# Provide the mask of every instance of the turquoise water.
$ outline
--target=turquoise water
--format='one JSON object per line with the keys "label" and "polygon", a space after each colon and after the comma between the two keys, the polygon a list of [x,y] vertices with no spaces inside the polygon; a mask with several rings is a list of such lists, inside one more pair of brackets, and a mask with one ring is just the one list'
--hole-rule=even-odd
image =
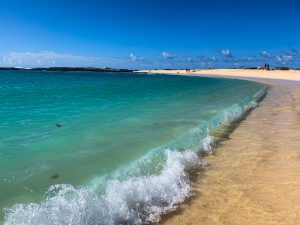
{"label": "turquoise water", "polygon": [[204,164],[197,154],[202,151],[211,152],[214,139],[210,134],[222,124],[234,121],[250,108],[255,106],[264,91],[265,87],[253,82],[237,80],[123,73],[68,72],[0,71],[0,206],[2,210],[0,220],[7,224],[139,224],[158,220],[161,214],[173,209],[188,196],[191,188],[187,170],[192,167],[200,167]]}

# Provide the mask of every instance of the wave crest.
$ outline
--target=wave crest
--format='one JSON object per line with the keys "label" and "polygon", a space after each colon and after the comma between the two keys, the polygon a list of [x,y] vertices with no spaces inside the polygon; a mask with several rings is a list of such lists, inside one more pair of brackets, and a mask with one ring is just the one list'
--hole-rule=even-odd
{"label": "wave crest", "polygon": [[133,177],[123,181],[113,180],[108,183],[104,194],[97,194],[97,191],[86,188],[75,188],[71,185],[64,184],[51,186],[48,191],[43,201],[39,204],[18,204],[9,209],[6,209],[5,220],[5,225],[16,224],[22,225],[33,224],[75,224],[98,224],[106,224],[138,224],[159,221],[160,215],[174,209],[178,203],[182,203],[189,194],[191,186],[186,170],[193,168],[202,166],[203,164],[195,152],[191,151],[177,152],[179,151],[165,150],[166,162],[160,174],[140,177]]}

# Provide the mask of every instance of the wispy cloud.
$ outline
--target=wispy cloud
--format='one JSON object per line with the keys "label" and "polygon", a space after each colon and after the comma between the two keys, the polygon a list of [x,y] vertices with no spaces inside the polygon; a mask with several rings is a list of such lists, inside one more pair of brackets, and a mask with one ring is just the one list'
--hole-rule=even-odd
{"label": "wispy cloud", "polygon": [[245,56],[247,57],[242,57],[239,59],[237,60],[240,60],[242,62],[254,62],[258,61],[257,57],[253,56]]}
{"label": "wispy cloud", "polygon": [[279,62],[284,62],[282,63],[287,62],[294,60],[294,56],[290,55],[278,55],[277,57],[276,55],[276,60]]}
{"label": "wispy cloud", "polygon": [[228,49],[225,49],[221,50],[221,55],[226,58],[232,58],[233,56],[230,50]]}
{"label": "wispy cloud", "polygon": [[2,57],[1,64],[3,66],[14,66],[33,67],[37,67],[60,66],[97,66],[102,67],[115,65],[122,60],[116,58],[98,57],[78,55],[69,54],[63,53],[59,53],[51,51],[42,51],[40,52],[13,52],[7,55]]}
{"label": "wispy cloud", "polygon": [[136,55],[132,52],[119,57],[110,57],[88,56],[64,53],[60,53],[52,51],[30,52],[12,52],[5,56],[0,57],[0,66],[15,67],[40,67],[63,66],[80,66],[121,68],[138,69],[172,68],[207,68],[209,67],[220,68],[236,66],[262,66],[265,62],[269,63],[273,66],[285,65],[295,67],[299,67],[300,63],[300,55],[297,49],[290,49],[271,54],[267,51],[258,52],[254,55],[244,55],[234,54],[228,49],[223,49],[217,57],[208,54],[206,55],[199,55],[176,53],[158,52],[156,56],[144,58]]}
{"label": "wispy cloud", "polygon": [[163,57],[163,58],[167,59],[171,59],[175,58],[175,55],[172,55],[166,52],[162,52],[161,54]]}
{"label": "wispy cloud", "polygon": [[265,58],[270,58],[271,56],[271,54],[266,51],[262,51],[260,54],[260,56],[264,57]]}
{"label": "wispy cloud", "polygon": [[[7,55],[0,57],[0,66],[5,67],[48,67],[71,66],[78,67],[82,66],[87,67],[100,67],[122,68],[135,69],[162,68],[166,66],[165,61],[161,59],[161,57],[145,59],[144,57],[140,57],[132,53],[118,57],[110,57],[90,56],[78,55],[76,54],[60,53],[52,51],[42,51],[38,52],[12,52]],[[171,63],[167,65],[167,67],[172,67],[172,60],[167,60]],[[172,56],[168,54],[167,58],[172,58]]]}
{"label": "wispy cloud", "polygon": [[283,64],[289,63],[297,60],[298,56],[298,51],[295,49],[288,49],[290,50],[285,50],[280,53],[282,54],[277,55],[275,58],[276,61]]}
{"label": "wispy cloud", "polygon": [[144,59],[144,57],[139,57],[135,56],[132,52],[129,57],[130,57],[130,59],[134,62],[143,61]]}
{"label": "wispy cloud", "polygon": [[197,60],[198,58],[199,62],[206,63],[210,63],[217,62],[217,58],[213,56],[197,56]]}

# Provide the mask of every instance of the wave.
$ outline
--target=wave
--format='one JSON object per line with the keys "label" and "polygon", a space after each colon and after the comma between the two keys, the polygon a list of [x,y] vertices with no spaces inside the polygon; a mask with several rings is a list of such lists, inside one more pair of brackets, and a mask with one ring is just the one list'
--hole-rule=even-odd
{"label": "wave", "polygon": [[[198,143],[195,148],[190,147],[180,148],[164,148],[151,152],[151,161],[148,154],[145,158],[153,166],[153,159],[157,160],[155,167],[160,169],[152,171],[152,174],[136,175],[127,176],[125,180],[114,178],[108,179],[103,188],[103,180],[94,180],[94,185],[87,185],[87,187],[80,188],[67,184],[54,185],[50,187],[40,204],[31,203],[29,204],[17,204],[10,208],[5,209],[5,225],[10,225],[14,224],[23,225],[34,224],[57,225],[70,224],[74,225],[78,224],[101,225],[130,224],[136,225],[158,221],[161,215],[175,209],[178,204],[183,202],[191,193],[191,182],[189,176],[189,170],[198,169],[207,165],[199,156],[198,152],[205,152],[209,154],[213,152],[213,148],[217,139],[210,134],[219,128],[223,124],[228,124],[237,120],[242,117],[244,113],[257,106],[258,102],[263,98],[266,92],[262,90],[252,97],[232,106],[199,128],[193,130],[185,136],[194,137],[189,141]],[[139,161],[134,168],[141,172],[143,166],[147,167],[147,163]]]}
{"label": "wave", "polygon": [[5,224],[16,224],[20,225],[31,224],[81,224],[101,224],[105,225],[112,224],[140,224],[159,220],[161,214],[171,210],[175,208],[177,204],[183,202],[185,198],[189,195],[191,187],[189,179],[186,171],[192,168],[199,167],[203,165],[200,159],[195,152],[191,151],[178,152],[167,149],[165,152],[167,160],[162,170],[161,174],[147,177],[134,177],[124,181],[119,181],[115,180],[108,183],[105,194],[98,196],[96,191],[86,188],[76,188],[71,185],[53,185],[48,191],[44,200],[39,204],[18,204],[6,210]]}

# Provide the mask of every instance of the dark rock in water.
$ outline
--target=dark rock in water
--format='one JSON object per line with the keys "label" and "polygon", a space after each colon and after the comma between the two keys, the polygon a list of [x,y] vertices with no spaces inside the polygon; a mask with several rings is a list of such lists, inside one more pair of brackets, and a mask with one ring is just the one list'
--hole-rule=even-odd
{"label": "dark rock in water", "polygon": [[55,179],[59,178],[59,175],[57,174],[55,174],[51,176],[51,179]]}
{"label": "dark rock in water", "polygon": [[57,122],[56,127],[58,127],[58,128],[62,127],[62,125],[58,123]]}

